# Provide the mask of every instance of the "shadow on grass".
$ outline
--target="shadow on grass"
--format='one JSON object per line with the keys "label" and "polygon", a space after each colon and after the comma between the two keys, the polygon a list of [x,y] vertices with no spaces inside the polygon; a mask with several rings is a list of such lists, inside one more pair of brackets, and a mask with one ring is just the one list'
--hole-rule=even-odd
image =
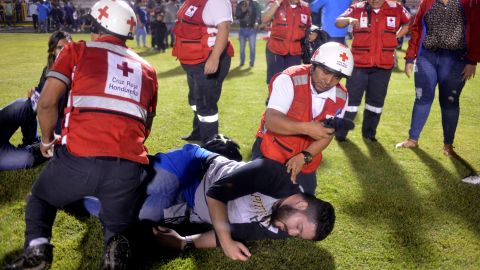
{"label": "shadow on grass", "polygon": [[460,181],[465,175],[476,171],[461,157],[452,158],[452,161],[460,175],[463,176],[454,175],[447,170],[436,160],[420,148],[415,148],[413,150],[427,167],[428,167],[440,191],[435,200],[439,208],[463,219],[469,224],[471,228],[477,236],[480,236],[480,212],[478,209],[478,198],[480,198],[480,190],[478,186],[466,184]]}
{"label": "shadow on grass", "polygon": [[186,77],[186,74],[183,69],[180,65],[176,66],[176,67],[169,70],[157,73],[157,78],[161,79],[161,78],[178,76],[185,75]]}
{"label": "shadow on grass", "polygon": [[242,68],[238,66],[230,70],[229,73],[225,79],[227,81],[236,77],[243,77],[248,75],[252,73],[252,68]]}
{"label": "shadow on grass", "polygon": [[0,171],[0,207],[6,204],[17,201],[26,200],[27,195],[31,190],[32,185],[44,167],[41,165],[32,169],[24,170]]}
{"label": "shadow on grass", "polygon": [[0,259],[0,265],[1,269],[5,269],[7,264],[10,264],[18,258],[20,257],[23,251],[23,249],[16,249],[6,254],[1,258]]}
{"label": "shadow on grass", "polygon": [[355,205],[351,205],[347,210],[353,215],[371,224],[384,223],[393,229],[393,240],[398,247],[405,260],[411,260],[417,264],[426,264],[431,257],[428,239],[423,235],[421,222],[425,215],[425,210],[421,208],[421,203],[420,199],[410,185],[402,170],[399,166],[389,155],[381,144],[365,141],[370,157],[361,152],[358,146],[350,142],[339,143],[340,148],[344,151],[356,174],[357,178],[361,185],[363,193],[363,201]]}
{"label": "shadow on grass", "polygon": [[168,258],[164,257],[162,262],[157,262],[151,269],[159,268],[160,265],[167,269],[179,267],[178,258],[188,261],[194,265],[194,269],[226,269],[230,270],[259,269],[273,269],[277,270],[304,269],[322,269],[331,270],[335,269],[335,260],[331,253],[327,250],[321,247],[316,242],[297,239],[291,239],[287,240],[271,240],[250,242],[246,244],[252,255],[247,262],[234,261],[225,257],[221,248],[196,250],[180,254],[176,256]]}

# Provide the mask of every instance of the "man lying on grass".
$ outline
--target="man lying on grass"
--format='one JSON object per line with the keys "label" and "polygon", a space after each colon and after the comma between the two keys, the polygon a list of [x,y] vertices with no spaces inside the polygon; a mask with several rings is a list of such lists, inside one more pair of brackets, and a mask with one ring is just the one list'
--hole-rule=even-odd
{"label": "man lying on grass", "polygon": [[[332,231],[335,219],[334,209],[331,204],[301,192],[301,187],[292,183],[285,167],[277,162],[266,159],[260,159],[246,163],[231,160],[196,145],[187,144],[182,148],[166,153],[159,153],[151,158],[152,179],[147,188],[147,197],[140,211],[139,219],[163,223],[185,217],[192,223],[208,223],[213,225],[214,231],[187,237],[181,237],[174,231],[161,227],[153,228],[154,236],[161,245],[183,249],[193,247],[199,248],[216,247],[218,242],[229,259],[246,261],[251,254],[241,241],[268,239],[280,239],[288,237],[298,237],[309,240],[322,240]],[[99,203],[94,197],[84,199],[85,206],[91,214],[98,215]]]}

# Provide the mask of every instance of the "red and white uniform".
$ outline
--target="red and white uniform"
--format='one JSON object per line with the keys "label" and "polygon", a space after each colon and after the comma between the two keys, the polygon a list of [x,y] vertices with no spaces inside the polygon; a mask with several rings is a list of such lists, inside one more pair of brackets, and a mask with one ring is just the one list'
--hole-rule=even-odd
{"label": "red and white uniform", "polygon": [[64,47],[51,70],[47,76],[56,78],[71,86],[62,131],[62,144],[66,145],[70,153],[79,156],[99,156],[118,157],[148,165],[147,151],[143,143],[149,132],[146,127],[147,118],[155,114],[158,86],[155,69],[148,63],[131,50],[126,47],[124,41],[112,36],[108,36],[95,41],[72,43]]}
{"label": "red and white uniform", "polygon": [[[172,51],[172,55],[177,57],[182,64],[197,64],[205,62],[208,58],[215,43],[217,30],[216,26],[221,23],[226,21],[233,22],[231,3],[225,0],[187,0],[180,8],[177,13],[177,20],[173,29],[175,36],[175,43]],[[233,57],[234,51],[231,42],[228,42],[227,49],[227,54]]]}
{"label": "red and white uniform", "polygon": [[350,17],[359,20],[359,27],[353,29],[352,51],[354,58],[354,66],[364,68],[373,67],[377,67],[385,69],[389,69],[393,68],[394,62],[394,51],[397,45],[396,33],[402,25],[408,24],[412,18],[410,14],[402,5],[395,1],[390,1],[386,0],[379,10],[370,10],[370,21],[367,9],[367,2],[365,1],[356,3],[352,5],[342,14],[338,17]]}
{"label": "red and white uniform", "polygon": [[[294,120],[304,122],[316,121],[320,122],[324,120],[335,116],[342,117],[347,103],[348,93],[346,89],[340,84],[322,93],[317,93],[313,86],[311,85],[310,70],[311,65],[298,65],[289,68],[273,77],[269,86],[270,96],[268,108],[274,109],[283,113],[288,117]],[[285,135],[277,134],[266,129],[265,125],[264,114],[256,136],[263,139],[260,148],[263,156],[277,161],[283,164],[291,158],[307,148],[314,140],[308,136],[302,135]],[[321,163],[322,155],[321,153],[313,157],[312,162],[303,166],[302,173],[310,173],[315,171]]]}
{"label": "red and white uniform", "polygon": [[[309,4],[301,0],[295,5],[290,5],[288,0],[284,0],[276,11],[273,18],[270,38],[267,45],[269,50],[273,53],[279,55],[301,55],[301,39],[305,36],[305,32],[311,25],[311,14]],[[270,4],[275,4],[274,1],[270,1]]]}

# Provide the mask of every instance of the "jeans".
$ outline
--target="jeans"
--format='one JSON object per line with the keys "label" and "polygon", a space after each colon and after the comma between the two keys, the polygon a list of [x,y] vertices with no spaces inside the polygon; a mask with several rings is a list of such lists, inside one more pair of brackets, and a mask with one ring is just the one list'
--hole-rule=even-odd
{"label": "jeans", "polygon": [[416,96],[413,108],[412,115],[411,126],[409,132],[409,139],[418,140],[429,115],[432,103],[434,99],[436,86],[438,83],[439,93],[439,101],[441,109],[444,144],[453,144],[454,138],[459,116],[459,98],[465,83],[462,78],[462,73],[465,66],[465,62],[461,58],[463,51],[454,51],[442,49],[432,50],[422,48],[416,63],[414,76]]}
{"label": "jeans", "polygon": [[300,65],[301,63],[301,55],[279,55],[272,53],[267,47],[266,51],[267,65],[267,81],[266,79],[267,84],[269,84],[272,77],[276,74],[283,71],[287,68],[296,65]]}
{"label": "jeans", "polygon": [[[182,148],[166,153],[160,153],[150,158],[150,166],[153,170],[149,178],[149,182],[146,191],[147,195],[138,215],[140,220],[148,220],[158,222],[164,220],[164,210],[175,204],[186,202],[189,207],[193,208],[194,204],[194,196],[196,189],[202,178],[203,167],[206,161],[213,153],[198,146],[199,145],[187,144]],[[91,196],[83,198],[83,204],[87,211],[92,215],[98,217],[100,209],[100,203],[98,199]]]}
{"label": "jeans", "polygon": [[36,156],[32,153],[33,149],[28,147],[17,148],[11,145],[9,141],[17,129],[20,128],[22,133],[22,144],[25,146],[30,145],[39,140],[37,133],[37,125],[36,114],[31,107],[31,103],[29,99],[23,98],[14,101],[0,110],[0,170],[10,170],[30,168],[35,164]]}
{"label": "jeans", "polygon": [[142,43],[143,47],[146,47],[146,35],[147,35],[146,31],[146,27],[144,26],[140,27],[137,27],[136,30],[136,39],[137,47],[140,47],[140,36],[142,39]]}
{"label": "jeans", "polygon": [[[164,24],[166,24],[167,32],[165,36],[165,43],[167,48],[168,46],[173,47],[174,41],[175,39],[173,31],[173,27],[175,23],[174,22],[168,23],[168,22]],[[168,43],[168,36],[170,36],[170,43]]]}
{"label": "jeans", "polygon": [[250,55],[250,60],[249,64],[251,67],[254,65],[255,59],[256,36],[256,30],[253,28],[240,28],[239,34],[240,50],[240,65],[243,65],[245,62],[245,54],[246,40],[248,39]]}

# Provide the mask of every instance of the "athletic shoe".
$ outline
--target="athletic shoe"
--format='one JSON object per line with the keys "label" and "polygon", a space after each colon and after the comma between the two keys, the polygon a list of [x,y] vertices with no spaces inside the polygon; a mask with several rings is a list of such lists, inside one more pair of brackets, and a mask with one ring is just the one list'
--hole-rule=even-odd
{"label": "athletic shoe", "polygon": [[23,255],[11,264],[6,266],[5,269],[9,270],[24,269],[31,269],[40,270],[49,269],[52,263],[53,259],[53,248],[54,246],[48,243],[32,246],[26,248]]}

